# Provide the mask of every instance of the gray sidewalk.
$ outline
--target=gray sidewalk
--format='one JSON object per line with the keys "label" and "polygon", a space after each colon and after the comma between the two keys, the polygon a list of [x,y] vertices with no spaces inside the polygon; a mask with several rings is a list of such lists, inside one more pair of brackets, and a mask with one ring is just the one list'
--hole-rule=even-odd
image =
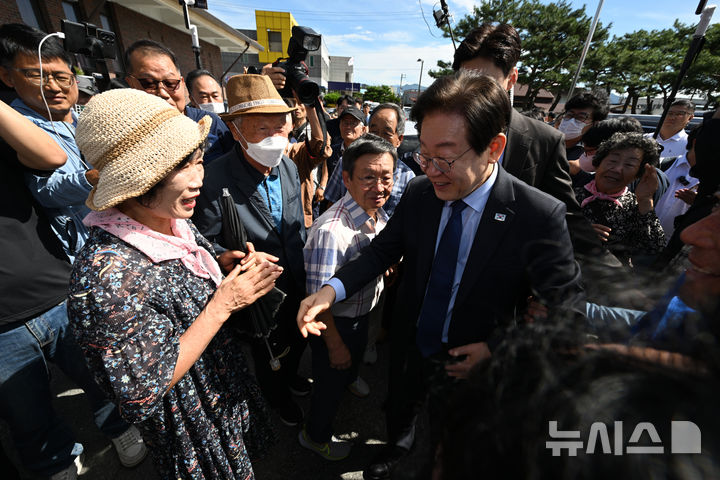
{"label": "gray sidewalk", "polygon": [[[280,441],[263,458],[253,463],[257,480],[309,480],[362,479],[362,470],[380,449],[385,437],[384,416],[381,405],[385,397],[387,374],[387,344],[378,345],[379,361],[373,366],[361,365],[360,374],[371,387],[371,394],[365,399],[358,399],[347,392],[335,422],[336,434],[355,443],[352,453],[347,459],[339,462],[329,462],[310,451],[300,447],[297,441],[298,427],[286,427],[275,415],[274,423]],[[58,412],[75,430],[78,439],[85,447],[85,468],[80,476],[81,480],[154,480],[158,478],[151,459],[147,458],[138,466],[132,469],[122,467],[109,440],[100,433],[94,424],[84,393],[72,384],[61,372],[53,368],[52,388],[55,395],[54,404]],[[0,438],[7,453],[12,459],[16,459],[5,424],[0,423]],[[301,362],[301,374],[310,376],[310,353],[308,348]],[[297,399],[305,411],[309,410],[309,397]],[[11,480],[4,473],[0,471],[0,479]],[[22,477],[35,480],[33,476]]]}

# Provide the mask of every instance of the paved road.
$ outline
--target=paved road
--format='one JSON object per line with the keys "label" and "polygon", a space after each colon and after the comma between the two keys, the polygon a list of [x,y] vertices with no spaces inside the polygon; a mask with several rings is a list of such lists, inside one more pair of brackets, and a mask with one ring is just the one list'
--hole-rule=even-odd
{"label": "paved road", "polygon": [[[381,404],[384,399],[388,354],[386,345],[380,345],[379,350],[379,361],[375,366],[361,366],[361,375],[371,385],[371,393],[366,399],[357,399],[347,392],[335,423],[338,436],[355,441],[353,452],[345,461],[329,462],[301,447],[297,442],[298,428],[285,427],[276,417],[274,421],[279,438],[278,444],[262,459],[254,463],[256,478],[260,480],[334,480],[338,479],[359,480],[363,468],[381,447],[382,442],[385,438],[384,417],[381,412]],[[55,395],[54,404],[61,416],[68,420],[86,451],[86,467],[79,478],[83,480],[154,480],[158,478],[149,457],[135,469],[127,469],[121,466],[110,443],[95,427],[84,393],[76,387],[59,371],[53,369],[52,389]],[[0,440],[9,456],[16,460],[15,453],[10,443],[5,425],[0,424]],[[308,348],[302,361],[301,372],[310,377],[310,357]],[[298,399],[305,411],[309,410],[309,397]],[[0,480],[11,480],[3,470],[0,466]],[[36,479],[25,473],[24,479]]]}

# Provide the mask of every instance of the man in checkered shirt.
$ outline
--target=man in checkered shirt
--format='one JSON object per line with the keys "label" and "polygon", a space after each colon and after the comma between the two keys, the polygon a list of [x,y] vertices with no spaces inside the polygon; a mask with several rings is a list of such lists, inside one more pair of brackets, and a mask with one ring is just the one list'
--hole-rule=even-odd
{"label": "man in checkered shirt", "polygon": [[[311,229],[304,250],[307,293],[315,293],[343,265],[355,257],[385,227],[388,217],[383,208],[393,188],[393,174],[398,160],[394,145],[377,136],[368,133],[351,144],[343,155],[343,182],[347,189],[345,195],[315,221]],[[314,385],[310,413],[304,429],[299,434],[300,444],[329,460],[339,460],[349,455],[350,443],[334,440],[332,434],[332,422],[338,409],[343,390],[357,379],[358,368],[367,342],[369,312],[376,306],[383,287],[382,277],[381,275],[356,294],[334,305],[321,319],[327,326],[320,337],[312,336],[310,342],[312,353],[312,374]]]}

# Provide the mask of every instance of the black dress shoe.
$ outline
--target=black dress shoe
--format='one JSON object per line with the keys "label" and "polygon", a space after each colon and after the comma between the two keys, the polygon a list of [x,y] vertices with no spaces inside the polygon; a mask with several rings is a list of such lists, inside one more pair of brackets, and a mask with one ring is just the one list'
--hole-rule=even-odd
{"label": "black dress shoe", "polygon": [[380,480],[389,479],[393,470],[401,459],[410,452],[406,449],[395,445],[387,447],[376,456],[373,461],[363,472],[363,478],[366,480]]}

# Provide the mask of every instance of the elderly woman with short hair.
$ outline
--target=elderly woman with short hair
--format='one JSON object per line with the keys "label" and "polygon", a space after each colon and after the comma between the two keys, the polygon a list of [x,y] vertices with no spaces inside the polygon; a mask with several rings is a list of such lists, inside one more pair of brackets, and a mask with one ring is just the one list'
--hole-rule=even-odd
{"label": "elderly woman with short hair", "polygon": [[[616,133],[600,145],[592,161],[593,165],[596,169],[594,179],[583,186],[575,189],[577,199],[581,206],[583,214],[588,218],[609,250],[624,263],[632,264],[632,257],[658,254],[665,245],[664,233],[654,210],[653,195],[659,185],[655,170],[659,157],[657,142],[638,133]],[[634,193],[629,191],[628,185],[636,179],[640,179]]]}
{"label": "elderly woman with short hair", "polygon": [[[272,437],[267,410],[246,362],[234,330],[222,327],[229,316],[269,292],[282,270],[261,253],[226,252],[217,259],[209,242],[199,234],[190,221],[203,179],[203,147],[210,127],[209,116],[196,123],[157,97],[128,88],[98,94],[87,104],[77,126],[77,142],[89,162],[99,170],[99,178],[86,203],[93,211],[83,220],[91,230],[90,237],[76,259],[71,280],[68,309],[73,330],[100,387],[119,405],[122,417],[140,427],[162,479],[253,479],[250,457],[264,450]],[[221,267],[230,272],[223,278]]]}

